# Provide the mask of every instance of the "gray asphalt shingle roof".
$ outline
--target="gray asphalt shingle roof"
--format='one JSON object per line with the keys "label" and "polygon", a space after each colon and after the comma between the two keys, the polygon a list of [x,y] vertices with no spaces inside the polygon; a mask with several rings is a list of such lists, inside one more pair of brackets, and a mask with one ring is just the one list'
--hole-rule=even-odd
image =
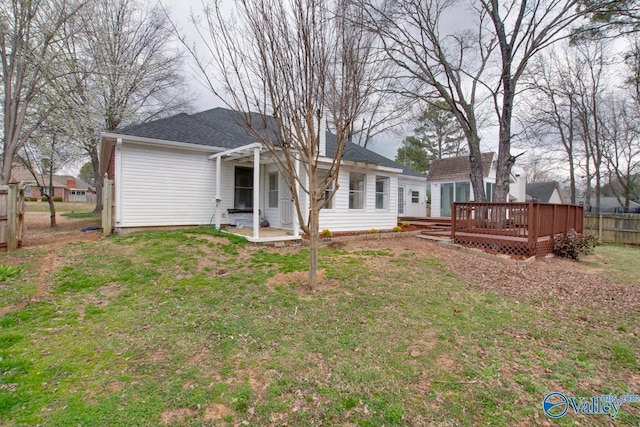
{"label": "gray asphalt shingle roof", "polygon": [[[469,158],[469,156],[454,157],[438,159],[434,159],[431,164],[428,175],[428,182],[455,181],[466,181],[470,179],[471,168]],[[494,159],[495,153],[493,152],[482,153],[483,171],[484,177],[487,178],[491,168],[491,164]]]}
{"label": "gray asphalt shingle roof", "polygon": [[[215,108],[190,115],[185,113],[145,123],[129,126],[113,132],[114,134],[135,136],[154,139],[179,142],[231,149],[241,147],[257,141],[249,134],[235,111],[224,108]],[[344,152],[343,160],[361,162],[393,168],[402,169],[404,175],[420,177],[424,176],[377,153],[352,143],[347,143]],[[335,153],[337,141],[334,134],[327,132],[327,155],[331,157]],[[252,116],[259,124],[261,120],[261,115],[256,114]]]}
{"label": "gray asphalt shingle roof", "polygon": [[554,181],[544,182],[526,183],[526,195],[532,197],[536,197],[540,202],[547,203],[549,202],[553,194],[554,190],[558,187],[558,183]]}

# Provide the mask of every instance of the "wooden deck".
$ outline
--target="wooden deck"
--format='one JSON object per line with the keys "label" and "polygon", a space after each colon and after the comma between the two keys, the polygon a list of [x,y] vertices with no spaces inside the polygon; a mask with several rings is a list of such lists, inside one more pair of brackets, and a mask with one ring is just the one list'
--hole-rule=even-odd
{"label": "wooden deck", "polygon": [[489,203],[465,202],[452,204],[452,211],[451,240],[455,243],[504,254],[529,257],[534,256],[540,257],[553,252],[553,240],[555,236],[565,234],[571,229],[581,234],[583,230],[583,210],[582,206],[545,204],[535,202],[521,203]]}
{"label": "wooden deck", "polygon": [[413,226],[424,229],[422,234],[436,239],[448,239],[457,244],[503,254],[528,257],[535,256],[540,257],[553,252],[553,240],[555,236],[562,235],[573,229],[579,233],[583,233],[583,207],[570,205],[556,205],[530,202],[526,203],[487,203],[465,202],[452,204],[452,218],[430,218],[400,217],[399,222],[408,222]]}

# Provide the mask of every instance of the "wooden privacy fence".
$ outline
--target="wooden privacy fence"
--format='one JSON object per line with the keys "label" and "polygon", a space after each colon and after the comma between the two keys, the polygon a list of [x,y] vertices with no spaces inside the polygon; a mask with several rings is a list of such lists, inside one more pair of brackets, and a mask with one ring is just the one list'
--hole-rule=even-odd
{"label": "wooden privacy fence", "polygon": [[553,236],[566,233],[572,229],[579,233],[583,233],[583,210],[582,206],[550,204],[533,202],[521,203],[505,203],[457,202],[452,205],[452,218],[451,237],[453,242],[460,244],[511,255],[532,256],[541,256],[553,252]]}
{"label": "wooden privacy fence", "polygon": [[0,251],[10,251],[15,250],[22,245],[24,220],[24,186],[12,183],[7,185],[0,185]]}
{"label": "wooden privacy fence", "polygon": [[636,245],[640,245],[640,214],[600,214],[584,213],[584,227],[585,233],[595,235],[604,243],[612,243]]}

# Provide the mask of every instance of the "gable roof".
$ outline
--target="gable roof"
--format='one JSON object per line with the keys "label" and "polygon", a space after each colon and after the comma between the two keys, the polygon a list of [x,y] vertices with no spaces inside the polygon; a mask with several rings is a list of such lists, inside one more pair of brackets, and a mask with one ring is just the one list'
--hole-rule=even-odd
{"label": "gable roof", "polygon": [[[89,184],[74,177],[69,175],[53,175],[53,188],[65,188],[81,190],[85,190],[94,189]],[[19,165],[12,167],[11,178],[17,182],[21,182],[20,181],[31,184],[36,184],[36,180],[31,173],[26,167]],[[49,181],[49,177],[36,173],[36,177],[39,183],[48,186]],[[74,181],[75,187],[68,187],[69,181]]]}
{"label": "gable roof", "polygon": [[550,181],[548,182],[544,182],[526,183],[526,195],[532,198],[536,197],[540,202],[547,203],[549,202],[553,194],[554,190],[557,189],[562,201],[562,196],[560,190],[558,182],[554,181]]}
{"label": "gable roof", "polygon": [[[111,133],[121,135],[127,135],[169,141],[188,143],[229,149],[238,148],[256,142],[255,138],[249,134],[235,111],[219,107],[190,115],[183,113],[174,116],[145,123],[129,126]],[[347,143],[342,160],[360,162],[393,168],[402,169],[404,175],[423,177],[425,176],[399,164],[379,154],[353,143]],[[337,143],[335,135],[327,131],[326,138],[326,154],[331,158],[335,152]],[[256,113],[251,113],[253,118],[257,121],[262,121],[262,116]],[[267,118],[268,122],[272,122],[272,118]]]}
{"label": "gable roof", "polygon": [[[437,159],[432,160],[428,175],[428,182],[455,181],[469,181],[471,170],[469,156],[460,156],[458,157],[453,157]],[[491,165],[495,157],[495,152],[488,152],[481,155],[483,166],[483,170],[484,178],[487,178],[491,169]]]}

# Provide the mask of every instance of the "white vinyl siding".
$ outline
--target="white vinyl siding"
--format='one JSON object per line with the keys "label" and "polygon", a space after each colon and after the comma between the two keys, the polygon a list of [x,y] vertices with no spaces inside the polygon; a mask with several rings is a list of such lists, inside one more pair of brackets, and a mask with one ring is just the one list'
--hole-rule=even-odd
{"label": "white vinyl siding", "polygon": [[[404,212],[400,215],[410,217],[426,217],[427,209],[426,202],[427,186],[424,178],[403,175],[398,178],[399,184],[404,189]],[[417,193],[417,199],[418,203],[414,202],[414,193]]]}
{"label": "white vinyl siding", "polygon": [[[215,162],[208,160],[207,152],[155,147],[146,145],[130,144],[125,141],[117,152],[116,190],[117,194],[115,228],[129,227],[188,225],[209,224],[215,209]],[[232,186],[222,186],[222,201],[224,209],[232,207]]]}
{"label": "white vinyl siding", "polygon": [[[320,210],[320,229],[328,229],[333,232],[348,231],[367,231],[373,228],[380,230],[391,230],[397,223],[396,209],[376,210],[376,198],[375,185],[377,173],[374,169],[355,168],[343,166],[338,177],[338,189],[333,199],[333,206],[331,210]],[[351,172],[359,173],[365,176],[365,186],[367,190],[364,195],[363,209],[349,209],[349,186]],[[389,179],[389,206],[397,206],[397,187],[398,179],[396,175],[391,175]]]}

